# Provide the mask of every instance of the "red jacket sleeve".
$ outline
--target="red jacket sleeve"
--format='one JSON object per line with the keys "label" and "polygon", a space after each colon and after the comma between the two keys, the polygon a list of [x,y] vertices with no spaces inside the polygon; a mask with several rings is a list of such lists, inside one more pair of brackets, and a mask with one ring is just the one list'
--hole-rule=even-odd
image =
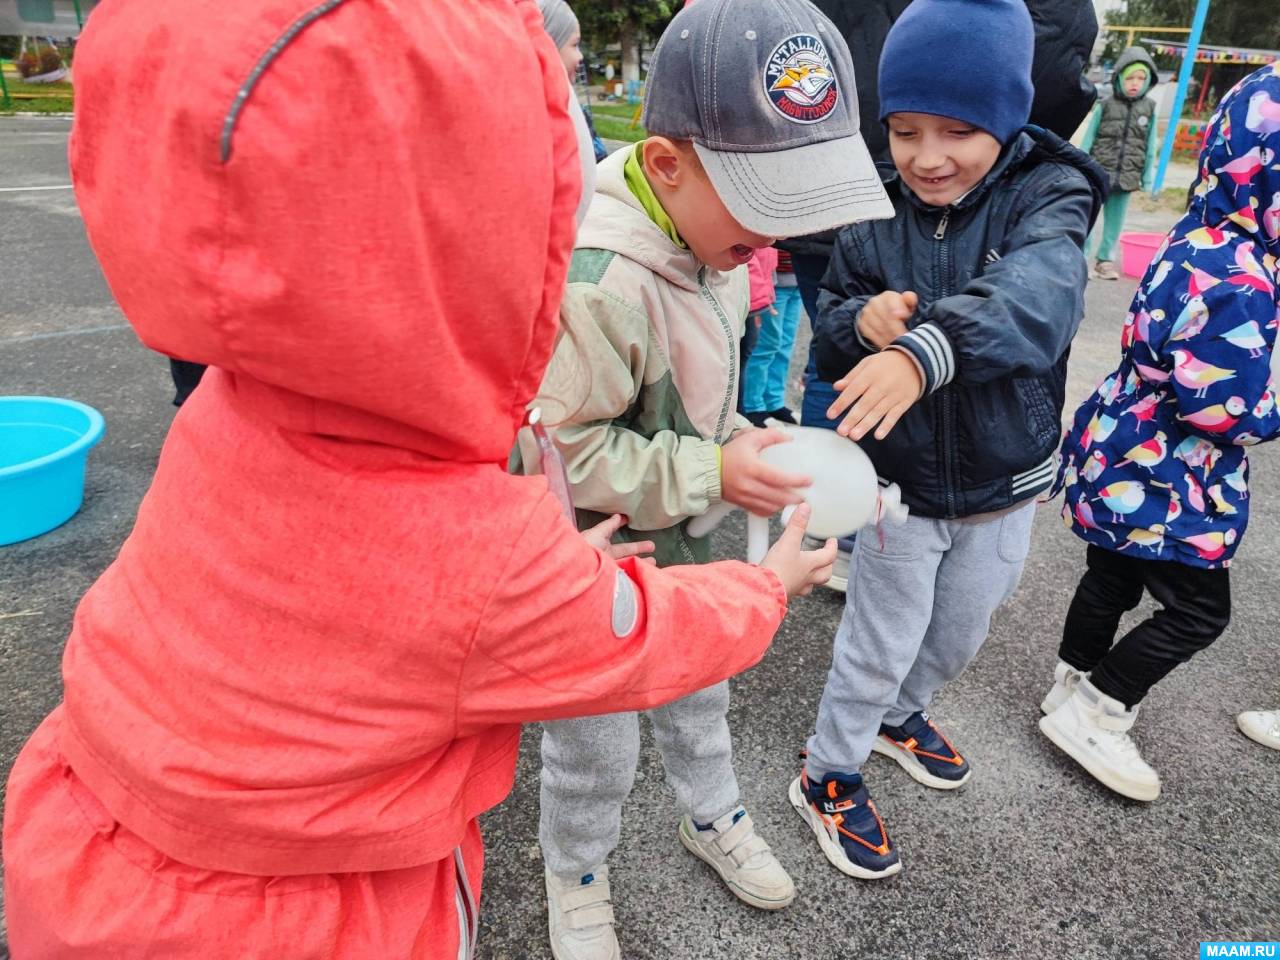
{"label": "red jacket sleeve", "polygon": [[462,673],[457,705],[459,737],[489,725],[648,709],[700,690],[755,665],[767,649],[786,611],[786,592],[773,572],[737,561],[662,568],[632,560],[619,563],[593,549],[548,500],[543,501],[514,549],[489,598]]}

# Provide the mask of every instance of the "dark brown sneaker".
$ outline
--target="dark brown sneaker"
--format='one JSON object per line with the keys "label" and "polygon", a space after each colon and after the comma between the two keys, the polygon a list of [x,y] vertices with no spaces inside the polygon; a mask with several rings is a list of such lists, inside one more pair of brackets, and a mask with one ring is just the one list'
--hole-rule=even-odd
{"label": "dark brown sneaker", "polygon": [[1116,270],[1112,261],[1105,261],[1101,260],[1096,263],[1092,276],[1096,279],[1115,281],[1119,279],[1119,274]]}

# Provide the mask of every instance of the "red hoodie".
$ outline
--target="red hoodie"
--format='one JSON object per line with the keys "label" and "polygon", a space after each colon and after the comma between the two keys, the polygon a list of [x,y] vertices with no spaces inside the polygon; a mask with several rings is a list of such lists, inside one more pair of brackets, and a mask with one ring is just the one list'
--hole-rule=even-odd
{"label": "red hoodie", "polygon": [[[100,817],[181,866],[265,877],[392,871],[478,859],[473,819],[510,791],[521,721],[649,708],[722,680],[759,660],[786,609],[782,586],[770,572],[734,562],[667,570],[606,558],[582,541],[541,479],[509,476],[502,467],[553,348],[580,177],[562,67],[531,2],[384,0],[176,0],[162,4],[109,0],[94,12],[77,55],[77,117],[71,144],[72,175],[89,236],[113,293],[145,344],[214,367],[176,418],[134,529],[116,560],[80,603],[64,658],[65,698],[15,764],[5,818],[6,893],[16,957],[72,956],[57,933],[117,896],[121,881],[33,833],[66,776]],[[84,956],[141,957],[147,902],[129,902],[135,920]],[[457,956],[456,919],[450,909],[424,947],[384,956]],[[258,956],[231,934],[227,956]],[[176,930],[187,907],[165,907]],[[439,896],[405,908],[438,911]],[[189,956],[171,943],[163,957]]]}

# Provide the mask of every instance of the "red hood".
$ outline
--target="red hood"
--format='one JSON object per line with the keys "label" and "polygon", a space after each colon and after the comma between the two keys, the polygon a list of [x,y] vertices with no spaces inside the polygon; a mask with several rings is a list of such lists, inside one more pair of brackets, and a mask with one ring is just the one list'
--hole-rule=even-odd
{"label": "red hood", "polygon": [[[235,375],[235,388],[269,418],[293,430],[389,443],[445,460],[493,463],[505,457],[551,353],[580,185],[564,70],[543,31],[537,7],[527,0],[473,0],[452,4],[404,0],[174,0],[162,5],[109,0],[95,11],[81,57],[110,57],[110,69],[84,70],[71,146],[72,178],[91,242],[117,301],[145,344],[169,355],[218,366]],[[493,49],[518,50],[521,55],[492,57]]]}

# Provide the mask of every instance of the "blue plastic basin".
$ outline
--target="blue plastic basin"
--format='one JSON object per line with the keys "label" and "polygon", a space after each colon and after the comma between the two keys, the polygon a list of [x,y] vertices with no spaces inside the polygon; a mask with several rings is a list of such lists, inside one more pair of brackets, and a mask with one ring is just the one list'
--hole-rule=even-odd
{"label": "blue plastic basin", "polygon": [[0,397],[0,545],[10,544],[43,534],[68,521],[79,509],[83,499],[86,460],[89,451],[102,437],[105,425],[101,414],[89,406],[65,399],[40,397]]}

